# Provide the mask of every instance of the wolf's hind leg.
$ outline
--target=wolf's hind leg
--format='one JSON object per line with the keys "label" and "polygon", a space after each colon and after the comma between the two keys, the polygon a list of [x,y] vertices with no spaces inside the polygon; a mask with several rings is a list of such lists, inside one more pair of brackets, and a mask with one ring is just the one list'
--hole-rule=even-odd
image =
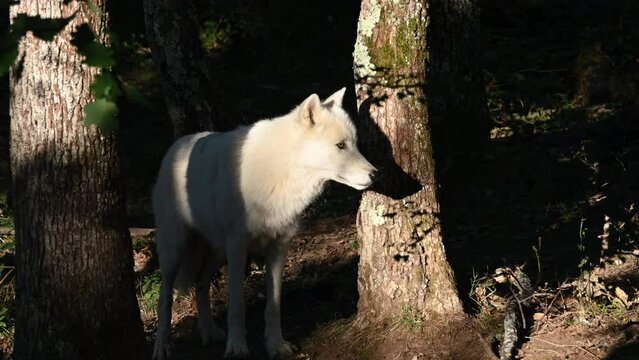
{"label": "wolf's hind leg", "polygon": [[228,315],[228,335],[225,354],[225,358],[240,358],[250,356],[246,339],[245,308],[243,283],[247,252],[248,233],[235,231],[228,236],[226,243],[228,270],[228,286],[229,290]]}
{"label": "wolf's hind leg", "polygon": [[159,302],[158,307],[158,320],[156,337],[153,354],[153,360],[164,360],[170,358],[170,347],[171,317],[173,301],[173,286],[181,264],[184,247],[186,240],[186,232],[183,226],[173,223],[169,223],[156,231],[156,241],[158,245],[158,254],[160,263],[161,279],[161,285]]}
{"label": "wolf's hind leg", "polygon": [[210,305],[210,295],[209,291],[211,282],[215,274],[221,265],[215,254],[211,252],[204,262],[202,269],[195,285],[196,295],[196,299],[198,314],[198,325],[202,344],[206,346],[213,342],[223,341],[226,337],[224,330],[216,325],[212,317]]}

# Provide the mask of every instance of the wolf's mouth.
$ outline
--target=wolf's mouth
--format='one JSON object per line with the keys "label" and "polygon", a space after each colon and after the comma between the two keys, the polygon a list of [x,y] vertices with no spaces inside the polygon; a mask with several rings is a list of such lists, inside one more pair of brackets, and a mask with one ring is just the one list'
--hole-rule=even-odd
{"label": "wolf's mouth", "polygon": [[346,184],[358,190],[363,190],[371,186],[372,184],[372,182],[369,182],[365,184],[361,184],[347,183]]}
{"label": "wolf's mouth", "polygon": [[358,190],[362,190],[367,188],[371,186],[372,184],[372,182],[370,182],[366,184],[356,184],[355,186]]}
{"label": "wolf's mouth", "polygon": [[343,177],[338,175],[335,180],[336,181],[356,189],[357,190],[363,190],[367,188],[372,185],[372,181],[370,181],[366,183],[354,183]]}

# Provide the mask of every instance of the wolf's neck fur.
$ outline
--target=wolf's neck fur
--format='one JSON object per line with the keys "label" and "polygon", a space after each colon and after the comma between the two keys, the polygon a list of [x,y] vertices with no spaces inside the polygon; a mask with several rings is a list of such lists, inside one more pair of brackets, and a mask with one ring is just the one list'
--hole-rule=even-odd
{"label": "wolf's neck fur", "polygon": [[277,236],[288,232],[297,226],[299,216],[306,207],[321,193],[325,180],[319,177],[311,171],[297,166],[296,141],[300,140],[295,132],[300,131],[294,121],[295,111],[288,115],[268,121],[261,121],[257,123],[250,129],[242,149],[241,162],[241,189],[246,207],[252,207],[251,211],[246,212],[254,217],[249,219],[249,231],[255,234]]}

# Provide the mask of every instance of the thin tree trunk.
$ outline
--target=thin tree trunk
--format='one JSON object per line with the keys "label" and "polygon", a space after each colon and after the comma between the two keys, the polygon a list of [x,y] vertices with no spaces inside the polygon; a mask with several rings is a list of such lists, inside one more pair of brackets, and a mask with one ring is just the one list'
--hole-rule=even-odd
{"label": "thin tree trunk", "polygon": [[83,107],[91,98],[90,86],[98,69],[81,64],[82,59],[70,43],[72,28],[87,22],[103,41],[108,19],[104,0],[92,0],[101,10],[100,15],[90,11],[85,3],[74,2],[24,0],[10,9],[12,18],[21,13],[49,18],[67,17],[79,10],[72,23],[51,42],[42,41],[29,34],[20,43],[23,68],[20,77],[11,77],[11,146],[12,188],[16,219],[17,305],[14,359],[144,359],[144,342],[142,325],[135,293],[131,244],[125,222],[123,192],[120,161],[114,136],[102,136],[96,127],[84,127],[83,122]]}
{"label": "thin tree trunk", "polygon": [[[358,234],[360,242],[359,291],[358,318],[363,321],[380,321],[397,319],[402,312],[428,317],[435,316],[455,317],[462,314],[462,307],[456,289],[453,273],[447,261],[442,238],[434,149],[431,136],[433,128],[432,109],[445,99],[428,92],[431,70],[427,65],[433,56],[430,41],[432,32],[444,32],[451,23],[440,19],[440,28],[434,28],[434,16],[449,16],[431,12],[436,0],[430,2],[417,0],[363,0],[361,8],[354,57],[356,92],[362,126],[360,138],[372,162],[381,167],[384,178],[373,190],[364,193],[358,215]],[[453,42],[438,57],[444,65],[449,51],[454,59],[456,52],[464,51],[464,43]]]}
{"label": "thin tree trunk", "polygon": [[176,137],[203,130],[227,130],[233,127],[233,123],[220,121],[213,101],[215,92],[211,72],[198,36],[198,23],[196,17],[193,1],[166,0],[144,0],[144,7],[147,36],[151,49],[154,63],[161,78],[166,102]]}

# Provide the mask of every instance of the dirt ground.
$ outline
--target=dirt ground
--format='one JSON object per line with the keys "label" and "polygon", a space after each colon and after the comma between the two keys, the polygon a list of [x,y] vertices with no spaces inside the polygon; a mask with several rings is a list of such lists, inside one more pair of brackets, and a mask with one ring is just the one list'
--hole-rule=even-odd
{"label": "dirt ground", "polygon": [[[501,329],[498,324],[503,320],[503,312],[493,311],[489,318],[481,314],[456,321],[434,321],[432,327],[427,319],[418,328],[399,319],[396,323],[360,328],[355,320],[357,296],[357,240],[354,214],[337,218],[327,218],[309,223],[304,231],[294,239],[287,263],[283,294],[282,319],[285,337],[299,346],[300,350],[293,359],[394,359],[418,360],[425,359],[495,359]],[[535,304],[524,312],[529,323],[520,336],[521,340],[513,358],[526,360],[579,359],[639,359],[639,314],[636,309],[616,313],[583,308],[582,301],[567,292],[555,293],[552,305]],[[203,347],[199,342],[195,305],[193,294],[177,295],[173,313],[174,335],[174,359],[201,359],[222,358],[224,350],[224,343]],[[248,309],[247,314],[249,347],[255,359],[267,359],[262,344],[264,298],[263,267],[254,262],[246,281]],[[223,273],[211,291],[215,316],[219,325],[225,327],[225,282]],[[154,265],[152,245],[136,250],[136,266],[140,274],[153,270]],[[610,266],[607,271],[611,273],[639,272],[639,259],[618,265],[615,272]],[[152,344],[156,319],[152,311],[144,316],[150,346]],[[535,320],[531,313],[546,313],[545,317]]]}

